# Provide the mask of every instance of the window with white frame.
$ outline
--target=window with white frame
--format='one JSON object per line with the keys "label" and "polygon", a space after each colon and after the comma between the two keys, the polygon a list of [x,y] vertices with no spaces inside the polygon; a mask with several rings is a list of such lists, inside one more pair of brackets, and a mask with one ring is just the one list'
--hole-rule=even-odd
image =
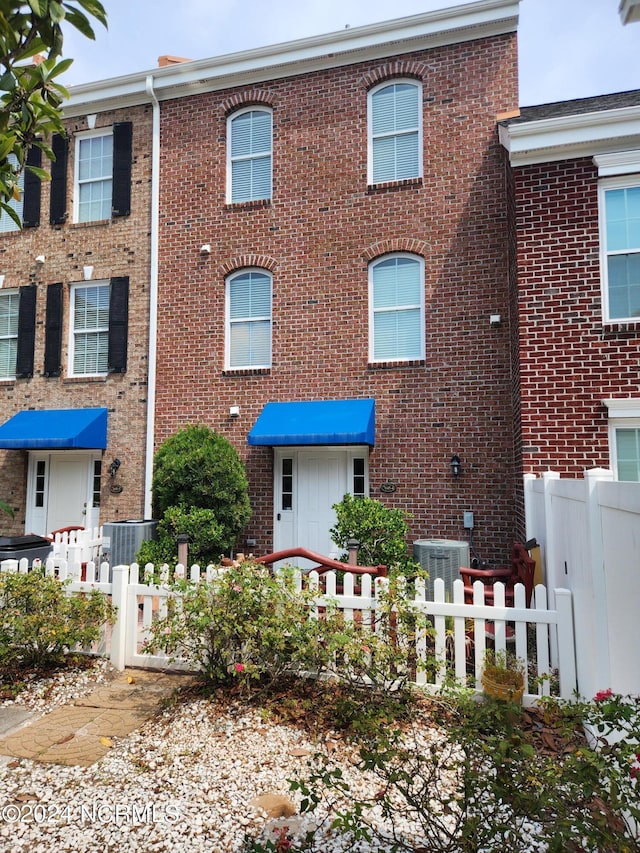
{"label": "window with white frame", "polygon": [[251,108],[239,112],[229,117],[227,126],[228,144],[228,178],[227,199],[231,203],[270,199],[272,194],[272,115],[270,110]]}
{"label": "window with white frame", "polygon": [[369,362],[403,361],[423,359],[425,354],[424,303],[424,259],[411,255],[398,254],[385,257],[370,264],[369,271]]}
{"label": "window with white frame", "polygon": [[368,180],[370,184],[422,177],[422,133],[421,86],[417,81],[398,80],[384,83],[370,91],[368,97],[368,124],[369,134],[368,157]]}
{"label": "window with white frame", "polygon": [[[23,217],[24,189],[25,174],[23,169],[18,177],[19,198],[10,200],[6,203],[17,215],[21,222]],[[7,233],[20,230],[18,223],[4,210],[0,212],[0,233]],[[14,154],[10,154],[7,159],[10,164],[15,167],[18,161]]]}
{"label": "window with white frame", "polygon": [[271,367],[271,324],[272,302],[272,282],[271,275],[261,270],[244,270],[230,276],[226,284],[226,369],[267,368]]}
{"label": "window with white frame", "polygon": [[79,376],[107,374],[108,370],[110,285],[107,281],[88,285],[73,285],[71,291],[71,324],[70,357],[71,375]]}
{"label": "window with white frame", "polygon": [[602,182],[599,188],[600,196],[600,223],[604,318],[609,321],[640,319],[640,180],[636,175],[635,179],[618,178]]}
{"label": "window with white frame", "polygon": [[74,222],[90,222],[110,219],[112,214],[113,170],[113,132],[101,132],[78,136],[76,142],[75,175],[75,188],[74,199],[75,203]]}
{"label": "window with white frame", "polygon": [[609,430],[610,463],[616,480],[640,482],[640,399],[628,398],[603,400],[608,409],[609,419]]}
{"label": "window with white frame", "polygon": [[15,291],[0,292],[0,379],[14,378],[16,374],[16,364],[18,336],[19,292]]}

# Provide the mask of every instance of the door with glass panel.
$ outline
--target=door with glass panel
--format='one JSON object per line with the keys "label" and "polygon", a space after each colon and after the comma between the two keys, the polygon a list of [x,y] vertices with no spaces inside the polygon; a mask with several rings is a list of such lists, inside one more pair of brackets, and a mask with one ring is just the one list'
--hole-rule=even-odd
{"label": "door with glass panel", "polygon": [[[274,471],[274,551],[296,547],[303,547],[325,556],[336,558],[340,556],[341,550],[332,540],[329,532],[337,519],[333,505],[340,501],[346,493],[364,496],[368,494],[368,447],[348,448],[284,448],[275,450]],[[297,561],[300,566],[309,565],[304,561]]]}

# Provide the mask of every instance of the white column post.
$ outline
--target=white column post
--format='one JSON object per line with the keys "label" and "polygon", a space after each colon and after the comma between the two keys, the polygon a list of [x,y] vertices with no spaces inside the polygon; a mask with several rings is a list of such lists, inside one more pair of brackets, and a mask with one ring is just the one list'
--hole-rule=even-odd
{"label": "white column post", "polygon": [[113,666],[120,671],[124,670],[126,654],[128,582],[129,567],[125,565],[118,565],[113,568],[112,589],[112,603],[117,609],[116,622],[112,629],[110,658]]}

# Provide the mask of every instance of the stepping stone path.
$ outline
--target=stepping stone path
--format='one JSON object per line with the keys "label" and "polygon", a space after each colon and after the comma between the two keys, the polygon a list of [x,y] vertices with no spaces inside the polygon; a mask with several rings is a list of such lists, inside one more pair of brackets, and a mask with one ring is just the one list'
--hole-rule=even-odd
{"label": "stepping stone path", "polygon": [[194,680],[191,676],[139,670],[128,670],[119,674],[114,681],[77,700],[71,705],[60,707],[37,719],[33,719],[30,713],[21,709],[17,715],[14,708],[0,709],[0,755],[29,759],[41,762],[68,765],[89,766],[104,756],[113,745],[113,738],[121,738],[138,728],[161,709],[164,702],[172,697],[179,688],[188,686]]}

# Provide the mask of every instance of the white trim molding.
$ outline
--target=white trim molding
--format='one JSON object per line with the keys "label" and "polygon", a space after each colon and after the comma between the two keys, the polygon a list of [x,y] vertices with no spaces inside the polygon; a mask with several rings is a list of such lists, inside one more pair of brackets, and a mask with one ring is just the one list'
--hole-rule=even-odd
{"label": "white trim molding", "polygon": [[598,170],[599,177],[605,177],[640,173],[640,149],[597,155],[593,159]]}
{"label": "white trim molding", "polygon": [[[155,94],[160,101],[273,79],[398,55],[408,52],[464,42],[517,31],[520,0],[478,0],[453,7],[370,25],[345,29],[332,33],[206,59],[178,63],[154,69],[152,73]],[[150,99],[147,89],[148,71],[72,87],[64,108],[65,117],[75,117],[89,113],[148,103]]]}
{"label": "white trim molding", "polygon": [[508,152],[511,165],[514,167],[631,150],[637,151],[640,137],[640,105],[632,106],[536,120],[507,123],[499,125],[499,141]]}
{"label": "white trim molding", "polygon": [[601,402],[607,407],[609,418],[640,418],[640,398],[613,398],[611,399],[605,399]]}

